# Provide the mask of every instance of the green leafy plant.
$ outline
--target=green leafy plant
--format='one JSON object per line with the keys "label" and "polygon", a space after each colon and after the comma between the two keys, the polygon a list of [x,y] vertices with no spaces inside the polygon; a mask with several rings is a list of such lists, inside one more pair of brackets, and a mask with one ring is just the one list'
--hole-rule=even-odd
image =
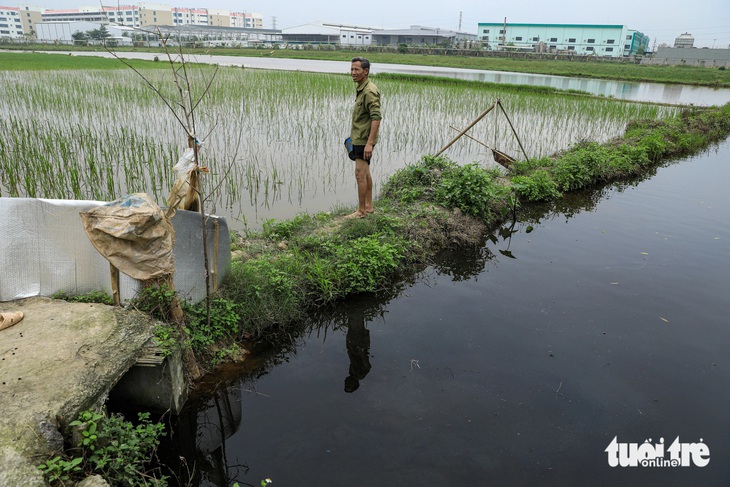
{"label": "green leafy plant", "polygon": [[275,220],[269,220],[263,223],[263,235],[267,238],[276,241],[288,239],[292,237],[296,233],[309,226],[315,219],[314,217],[308,214],[299,214],[289,220],[283,220],[279,221]]}
{"label": "green leafy plant", "polygon": [[493,170],[486,170],[481,168],[476,164],[470,164],[452,169],[444,174],[436,193],[436,202],[448,208],[458,208],[463,212],[470,215],[482,217],[489,217],[493,207],[507,196],[508,192],[503,185],[494,183],[499,173]]}
{"label": "green leafy plant", "polygon": [[141,311],[149,314],[156,319],[164,321],[168,319],[175,297],[175,291],[165,284],[161,284],[159,287],[153,286],[143,288],[135,298],[131,300],[129,304],[133,307]]}
{"label": "green leafy plant", "polygon": [[406,248],[403,242],[390,243],[382,240],[379,235],[373,235],[368,237],[364,237],[351,241],[345,246],[337,249],[335,257],[335,269],[339,277],[344,284],[346,292],[358,292],[375,291],[383,285],[383,280],[396,271],[400,261],[404,256]]}
{"label": "green leafy plant", "polygon": [[55,299],[65,300],[69,302],[90,303],[97,303],[110,305],[114,304],[113,298],[104,292],[102,291],[93,291],[83,294],[72,294],[61,292],[54,293],[51,297]]}
{"label": "green leafy plant", "polygon": [[70,481],[72,476],[82,471],[81,464],[83,461],[83,457],[77,457],[67,460],[60,456],[56,456],[37,467],[43,472],[46,479],[51,485],[58,483],[64,484]]}
{"label": "green leafy plant", "polygon": [[180,334],[177,328],[167,323],[158,323],[153,330],[157,344],[162,352],[163,356],[169,356],[177,347],[180,342],[181,338]]}
{"label": "green leafy plant", "polygon": [[137,426],[126,420],[120,415],[109,416],[97,411],[87,410],[80,413],[77,420],[68,424],[78,432],[75,455],[68,459],[61,456],[54,457],[38,467],[44,474],[46,479],[50,484],[59,483],[63,485],[85,474],[99,474],[113,486],[135,487],[140,486],[151,486],[163,487],[167,485],[167,477],[155,470],[150,471],[145,467],[152,459],[159,443],[159,438],[165,435],[163,423],[151,423],[148,413],[139,413]]}
{"label": "green leafy plant", "polygon": [[557,185],[546,170],[538,170],[527,176],[522,175],[511,178],[512,188],[517,195],[529,201],[534,201],[549,200],[560,196],[561,193],[557,190]]}
{"label": "green leafy plant", "polygon": [[300,318],[302,312],[301,305],[305,293],[298,273],[289,271],[298,269],[299,256],[293,254],[289,257],[277,255],[276,259],[263,257],[259,259],[251,259],[244,262],[236,262],[232,265],[221,293],[223,297],[240,305],[237,310],[242,326],[242,331],[255,333],[258,328],[277,323],[287,323]]}
{"label": "green leafy plant", "polygon": [[232,301],[221,298],[215,298],[211,301],[210,320],[206,320],[206,308],[202,305],[193,305],[186,303],[183,307],[185,312],[186,322],[184,328],[188,336],[189,343],[195,353],[202,354],[214,344],[222,340],[229,341],[234,340],[239,331],[240,316],[238,312],[240,306]]}

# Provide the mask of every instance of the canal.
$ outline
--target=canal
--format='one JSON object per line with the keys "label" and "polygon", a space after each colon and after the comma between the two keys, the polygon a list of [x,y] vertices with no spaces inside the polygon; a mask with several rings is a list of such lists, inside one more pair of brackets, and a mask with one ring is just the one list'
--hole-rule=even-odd
{"label": "canal", "polygon": [[[193,471],[193,486],[259,485],[267,477],[277,486],[475,485],[726,485],[730,482],[729,389],[730,376],[728,310],[730,235],[730,194],[725,183],[730,177],[730,142],[726,141],[694,157],[669,163],[642,180],[611,185],[525,212],[517,222],[505,225],[478,247],[447,252],[418,276],[386,294],[361,296],[311,319],[286,345],[272,350],[253,370],[230,370],[212,379],[219,385],[190,403],[174,429],[165,454],[186,459],[179,471]],[[682,467],[610,466],[610,444],[662,445],[668,460],[672,443],[694,443],[708,450]]]}

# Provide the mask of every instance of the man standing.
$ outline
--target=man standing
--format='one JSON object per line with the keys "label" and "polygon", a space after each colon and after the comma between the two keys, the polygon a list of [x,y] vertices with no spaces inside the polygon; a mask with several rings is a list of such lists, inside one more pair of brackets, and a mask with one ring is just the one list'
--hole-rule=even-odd
{"label": "man standing", "polygon": [[355,170],[358,192],[359,209],[345,218],[362,218],[374,211],[372,199],[372,179],[370,169],[374,145],[376,144],[381,120],[380,93],[376,85],[368,79],[370,64],[367,59],[357,57],[351,61],[351,77],[357,85],[355,104],[352,116],[351,138],[354,149],[356,166]]}

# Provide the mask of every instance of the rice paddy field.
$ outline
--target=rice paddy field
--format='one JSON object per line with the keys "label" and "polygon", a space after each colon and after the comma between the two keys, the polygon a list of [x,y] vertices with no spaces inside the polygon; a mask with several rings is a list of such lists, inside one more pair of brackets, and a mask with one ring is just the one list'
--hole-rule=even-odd
{"label": "rice paddy field", "polygon": [[[257,228],[270,218],[289,218],[300,212],[325,211],[337,206],[355,205],[354,164],[346,156],[342,141],[348,136],[354,87],[350,77],[342,75],[273,71],[195,66],[190,75],[192,98],[203,97],[194,112],[197,138],[203,141],[201,160],[212,171],[203,178],[207,209],[227,217],[232,229]],[[132,69],[70,71],[0,71],[0,195],[45,198],[111,200],[131,192],[146,192],[163,205],[175,177],[172,169],[187,146],[187,134],[160,97]],[[529,158],[550,155],[583,140],[605,141],[622,134],[628,121],[637,118],[662,118],[673,114],[678,108],[572,95],[555,95],[475,83],[418,82],[375,78],[382,93],[384,118],[372,168],[377,190],[382,182],[400,168],[438,150],[495,101],[500,98]],[[475,139],[522,159],[523,155],[505,116],[495,109],[469,132]],[[495,164],[484,146],[464,136],[444,154],[458,163]],[[144,70],[143,75],[172,101],[176,96],[171,70]]]}

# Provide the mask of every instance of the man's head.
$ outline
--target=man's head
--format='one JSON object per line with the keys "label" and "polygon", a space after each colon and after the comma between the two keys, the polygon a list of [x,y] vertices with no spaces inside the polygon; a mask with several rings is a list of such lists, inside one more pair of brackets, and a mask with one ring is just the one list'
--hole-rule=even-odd
{"label": "man's head", "polygon": [[351,66],[351,76],[354,82],[358,83],[358,84],[365,80],[369,76],[370,62],[366,59],[361,57],[357,57],[352,59]]}

